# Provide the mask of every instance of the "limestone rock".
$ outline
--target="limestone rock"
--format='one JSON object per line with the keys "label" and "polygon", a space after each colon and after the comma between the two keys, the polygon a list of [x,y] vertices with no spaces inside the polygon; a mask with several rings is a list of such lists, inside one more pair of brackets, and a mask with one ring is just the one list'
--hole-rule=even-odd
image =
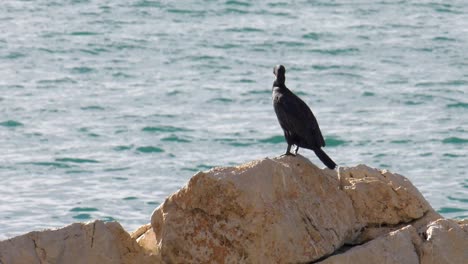
{"label": "limestone rock", "polygon": [[400,263],[405,264],[407,263],[434,264],[468,263],[468,231],[466,231],[464,222],[458,223],[452,220],[443,219],[439,219],[422,228],[423,232],[417,232],[417,229],[410,225],[370,241],[360,246],[356,246],[343,253],[333,255],[318,263],[323,264],[358,263],[382,263],[395,264]]}
{"label": "limestone rock", "polygon": [[186,186],[168,198],[153,214],[151,221],[156,237],[157,245],[163,259],[169,263],[292,263],[312,261],[331,253],[342,246],[345,241],[353,239],[357,220],[351,201],[345,193],[339,189],[339,183],[334,171],[319,169],[305,158],[298,156],[256,161],[235,167],[213,169],[205,173],[201,172],[192,177]]}
{"label": "limestone rock", "polygon": [[459,224],[452,220],[444,219],[440,219],[429,224],[424,236],[426,239],[423,243],[421,250],[421,264],[429,264],[436,263],[440,264],[459,263],[468,263],[468,231],[465,224],[462,222]]}
{"label": "limestone rock", "polygon": [[361,165],[351,168],[341,168],[338,173],[327,169],[321,170],[301,156],[293,157],[288,156],[272,159],[265,159],[230,168],[218,168],[196,174],[185,187],[169,197],[153,214],[151,222],[156,240],[156,249],[165,261],[191,263],[211,261],[219,262],[228,261],[254,263],[304,262],[317,260],[334,252],[344,244],[362,243],[407,225],[407,223],[421,221],[419,225],[423,226],[439,217],[415,187],[403,176]]}
{"label": "limestone rock", "polygon": [[340,168],[340,177],[343,189],[351,199],[355,210],[360,222],[370,225],[393,225],[410,221],[421,218],[427,212],[432,209],[419,191],[413,186],[409,180],[402,176],[397,174],[393,174],[387,171],[382,171],[368,167],[364,165],[348,168]]}
{"label": "limestone rock", "polygon": [[194,175],[186,186],[166,199],[164,203],[152,213],[151,223],[141,227],[130,235],[117,223],[104,223],[100,221],[84,224],[78,223],[56,230],[33,232],[0,242],[0,264],[33,263],[143,263],[320,263],[324,264],[345,263],[419,263],[423,264],[468,263],[468,220],[457,221],[444,219],[435,212],[415,187],[403,176],[361,165],[335,171],[318,168],[302,156],[258,160],[237,167],[217,168]]}
{"label": "limestone rock", "polygon": [[343,253],[326,258],[324,261],[318,262],[318,264],[366,263],[404,264],[419,264],[419,257],[413,241],[420,241],[415,228],[411,226],[408,226],[380,237],[360,246],[356,246]]}
{"label": "limestone rock", "polygon": [[131,234],[131,237],[136,240],[138,244],[148,252],[149,252],[155,255],[159,255],[158,248],[157,250],[156,243],[156,238],[153,230],[151,224],[146,224],[137,229],[136,231]]}
{"label": "limestone rock", "polygon": [[10,264],[31,263],[77,263],[159,263],[157,258],[146,253],[129,235],[117,222],[105,223],[99,221],[85,224],[81,223],[76,223],[60,229],[54,230],[37,231],[0,242],[0,263]]}

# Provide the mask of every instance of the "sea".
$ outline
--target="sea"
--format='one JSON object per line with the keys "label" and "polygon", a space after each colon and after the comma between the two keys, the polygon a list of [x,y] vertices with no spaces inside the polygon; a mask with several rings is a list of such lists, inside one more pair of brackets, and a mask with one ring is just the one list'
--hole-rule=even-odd
{"label": "sea", "polygon": [[[271,93],[274,66],[281,63],[286,67],[286,85],[310,106],[319,123],[327,144],[324,150],[341,166],[366,165],[404,175],[416,186],[435,209],[447,218],[468,218],[468,4],[467,0],[437,1],[433,0],[401,1],[385,0],[247,1],[53,0],[2,0],[0,12],[0,239],[7,239],[28,232],[94,220],[119,221],[128,232],[150,222],[151,214],[169,195],[185,185],[193,174],[219,166],[235,166],[252,160],[277,157],[285,152],[286,144],[272,106]],[[320,167],[325,167],[310,150],[300,149],[300,153]]]}

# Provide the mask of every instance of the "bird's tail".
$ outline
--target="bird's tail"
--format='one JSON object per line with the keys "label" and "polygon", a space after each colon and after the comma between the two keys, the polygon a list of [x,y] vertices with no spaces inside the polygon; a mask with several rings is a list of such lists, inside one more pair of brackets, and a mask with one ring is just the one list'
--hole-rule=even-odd
{"label": "bird's tail", "polygon": [[336,168],[336,163],[320,148],[316,149],[314,151],[318,158],[330,169],[332,169],[332,170]]}

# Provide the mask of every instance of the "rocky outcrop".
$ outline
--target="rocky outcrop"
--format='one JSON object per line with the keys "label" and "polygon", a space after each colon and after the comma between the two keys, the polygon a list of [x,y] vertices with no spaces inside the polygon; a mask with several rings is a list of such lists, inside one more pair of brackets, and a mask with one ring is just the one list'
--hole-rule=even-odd
{"label": "rocky outcrop", "polygon": [[440,219],[431,223],[430,223],[422,234],[423,242],[418,249],[420,253],[420,261],[422,264],[443,263],[468,263],[468,220],[458,222],[446,219]]}
{"label": "rocky outcrop", "polygon": [[418,234],[417,229],[410,225],[384,235],[359,246],[354,247],[343,253],[329,257],[318,263],[323,264],[362,263],[377,263],[396,264],[407,263],[422,264],[467,263],[468,259],[468,224],[462,222],[458,223],[452,220],[440,219],[433,222],[420,230],[426,230]]}
{"label": "rocky outcrop", "polygon": [[235,167],[218,168],[195,174],[182,189],[168,197],[164,203],[153,212],[151,223],[140,227],[130,235],[117,223],[104,223],[100,221],[84,224],[78,223],[56,230],[33,232],[0,242],[0,264],[33,263],[317,263],[325,264],[352,263],[419,263],[426,264],[441,263],[468,263],[468,220],[458,221],[445,219],[435,212],[417,189],[403,176],[361,165],[337,170],[320,169],[303,157],[284,156],[279,158],[258,160]]}
{"label": "rocky outcrop", "polygon": [[361,227],[353,209],[352,202],[343,191],[339,190],[338,180],[332,171],[319,169],[303,158],[286,157],[281,159],[256,161],[237,167],[217,168],[205,173],[201,172],[194,176],[184,188],[168,198],[162,206],[154,212],[151,222],[161,254],[165,260],[174,263],[200,263],[212,260],[233,262],[264,263],[293,263],[310,261],[332,253],[347,241],[352,241],[355,234]]}
{"label": "rocky outcrop", "polygon": [[418,236],[415,228],[410,225],[403,228],[372,240],[369,242],[362,245],[349,248],[345,253],[337,254],[327,258],[323,261],[317,263],[324,264],[361,263],[366,263],[405,264],[419,264],[419,257],[417,253],[417,250],[413,242],[414,240],[418,240]]}
{"label": "rocky outcrop", "polygon": [[[141,234],[155,239],[155,244],[145,242],[145,247],[159,254],[166,263],[305,263],[309,262],[324,263],[381,263],[382,258],[387,263],[457,263],[450,260],[467,259],[463,249],[468,240],[466,229],[461,225],[444,219],[432,222],[442,217],[434,211],[416,188],[403,176],[361,165],[349,168],[340,168],[339,172],[319,169],[304,157],[284,157],[259,160],[236,167],[216,168],[206,172],[201,172],[192,177],[186,186],[169,197],[153,214],[151,220],[152,229],[147,229]],[[460,245],[449,250],[445,249],[451,242]]]}
{"label": "rocky outcrop", "polygon": [[21,264],[64,263],[85,264],[94,263],[111,264],[120,263],[124,264],[137,263],[160,263],[159,258],[149,254],[131,238],[129,234],[117,222],[105,223],[101,221],[94,222],[85,224],[81,223],[76,223],[57,230],[49,230],[37,232],[33,232],[0,242],[0,263],[7,264]]}

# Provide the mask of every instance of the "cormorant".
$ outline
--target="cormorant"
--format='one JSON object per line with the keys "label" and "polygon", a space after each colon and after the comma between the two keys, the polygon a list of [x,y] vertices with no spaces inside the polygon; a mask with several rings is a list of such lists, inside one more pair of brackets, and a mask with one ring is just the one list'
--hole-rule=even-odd
{"label": "cormorant", "polygon": [[[325,146],[325,142],[316,119],[312,112],[305,102],[303,101],[286,87],[285,82],[285,74],[286,70],[283,65],[278,65],[274,67],[273,73],[275,74],[276,78],[273,84],[272,95],[274,109],[281,127],[282,127],[286,141],[288,145],[285,155],[293,155],[297,154],[299,147],[306,148],[314,151],[318,158],[330,169],[335,169],[336,165],[335,162],[320,148]],[[292,145],[296,145],[295,154],[290,153]]]}

